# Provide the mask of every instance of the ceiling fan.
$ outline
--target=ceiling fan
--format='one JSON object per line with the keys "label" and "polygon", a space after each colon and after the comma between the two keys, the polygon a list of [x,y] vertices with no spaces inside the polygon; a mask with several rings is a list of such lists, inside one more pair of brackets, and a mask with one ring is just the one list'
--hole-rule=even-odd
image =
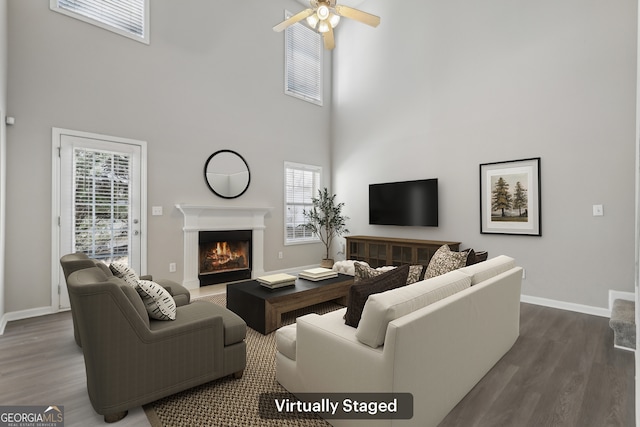
{"label": "ceiling fan", "polygon": [[377,27],[380,22],[380,17],[343,5],[338,5],[336,0],[310,0],[311,7],[294,15],[277,25],[273,27],[273,31],[279,32],[296,23],[306,18],[308,25],[322,34],[325,48],[329,50],[333,49],[335,45],[333,30],[338,23],[341,17],[350,18],[373,27]]}

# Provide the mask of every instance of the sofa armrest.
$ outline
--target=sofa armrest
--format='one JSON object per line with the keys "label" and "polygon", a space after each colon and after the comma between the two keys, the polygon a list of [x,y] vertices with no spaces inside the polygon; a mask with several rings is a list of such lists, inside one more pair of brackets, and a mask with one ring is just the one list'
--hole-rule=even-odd
{"label": "sofa armrest", "polygon": [[168,279],[158,279],[154,281],[163,287],[163,288],[167,289],[169,293],[173,296],[177,306],[185,305],[190,303],[190,293],[188,289],[182,285],[178,283]]}
{"label": "sofa armrest", "polygon": [[[391,355],[384,352],[384,347],[374,349],[358,341],[355,336],[356,329],[344,324],[344,309],[323,315],[310,314],[297,319],[297,330],[296,361],[301,377],[303,390],[295,390],[302,392],[347,392],[390,391],[392,382]],[[370,375],[373,371],[377,375]]]}

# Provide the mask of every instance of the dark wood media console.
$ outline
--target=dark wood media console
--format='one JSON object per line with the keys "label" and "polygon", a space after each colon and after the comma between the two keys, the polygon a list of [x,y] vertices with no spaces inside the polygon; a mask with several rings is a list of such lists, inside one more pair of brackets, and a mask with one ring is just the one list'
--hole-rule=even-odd
{"label": "dark wood media console", "polygon": [[427,265],[433,255],[442,245],[447,244],[453,252],[459,250],[460,242],[439,241],[397,238],[366,236],[346,236],[346,259],[364,261],[374,268],[387,265],[418,264]]}

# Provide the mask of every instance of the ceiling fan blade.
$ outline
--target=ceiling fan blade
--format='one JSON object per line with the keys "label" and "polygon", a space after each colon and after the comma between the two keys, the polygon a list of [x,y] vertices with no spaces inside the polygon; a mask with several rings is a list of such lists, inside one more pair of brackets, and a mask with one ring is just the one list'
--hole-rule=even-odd
{"label": "ceiling fan blade", "polygon": [[273,31],[280,32],[288,27],[304,19],[313,14],[316,10],[309,8],[292,16],[279,24],[273,27]]}
{"label": "ceiling fan blade", "polygon": [[373,27],[377,27],[380,23],[380,17],[346,6],[340,5],[336,5],[335,8],[337,14],[360,22],[369,25]]}
{"label": "ceiling fan blade", "polygon": [[333,29],[329,25],[329,30],[326,32],[322,33],[324,44],[325,49],[330,50],[332,50],[335,46],[335,42]]}

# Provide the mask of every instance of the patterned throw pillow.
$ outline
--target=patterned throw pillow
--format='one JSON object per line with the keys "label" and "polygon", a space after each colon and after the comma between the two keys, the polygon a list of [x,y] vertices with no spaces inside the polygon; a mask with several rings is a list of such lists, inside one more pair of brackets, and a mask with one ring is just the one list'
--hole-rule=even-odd
{"label": "patterned throw pillow", "polygon": [[114,276],[123,280],[130,286],[134,288],[138,285],[139,278],[135,271],[130,267],[121,263],[115,262],[110,264],[109,268],[112,272]]}
{"label": "patterned throw pillow", "polygon": [[368,279],[362,279],[358,284],[354,283],[349,290],[348,304],[345,316],[345,324],[353,327],[357,327],[360,321],[363,309],[369,295],[384,292],[388,290],[398,288],[406,285],[409,268],[408,264],[385,272]]}
{"label": "patterned throw pillow", "polygon": [[465,267],[468,253],[464,252],[455,252],[451,251],[448,245],[442,245],[436,252],[431,259],[425,273],[425,279],[427,279],[441,275],[459,268]]}
{"label": "patterned throw pillow", "polygon": [[411,284],[420,281],[423,276],[423,272],[424,266],[420,265],[411,265],[409,268],[409,272],[407,280],[407,284]]}
{"label": "patterned throw pillow", "polygon": [[[385,272],[387,272],[396,268],[395,266],[385,266],[374,269],[367,265],[359,262],[355,262],[354,267],[355,269],[354,284],[364,279],[368,279],[379,275]],[[410,266],[406,285],[420,281],[423,269],[423,265],[412,265]]]}
{"label": "patterned throw pillow", "polygon": [[146,280],[139,280],[136,290],[141,297],[148,313],[151,318],[159,320],[175,320],[176,316],[176,305],[171,295],[161,286],[154,282]]}
{"label": "patterned throw pillow", "polygon": [[374,277],[382,273],[382,271],[378,271],[372,268],[367,264],[359,262],[354,262],[354,273],[355,271],[354,279],[354,283],[361,281],[359,280],[368,279]]}

